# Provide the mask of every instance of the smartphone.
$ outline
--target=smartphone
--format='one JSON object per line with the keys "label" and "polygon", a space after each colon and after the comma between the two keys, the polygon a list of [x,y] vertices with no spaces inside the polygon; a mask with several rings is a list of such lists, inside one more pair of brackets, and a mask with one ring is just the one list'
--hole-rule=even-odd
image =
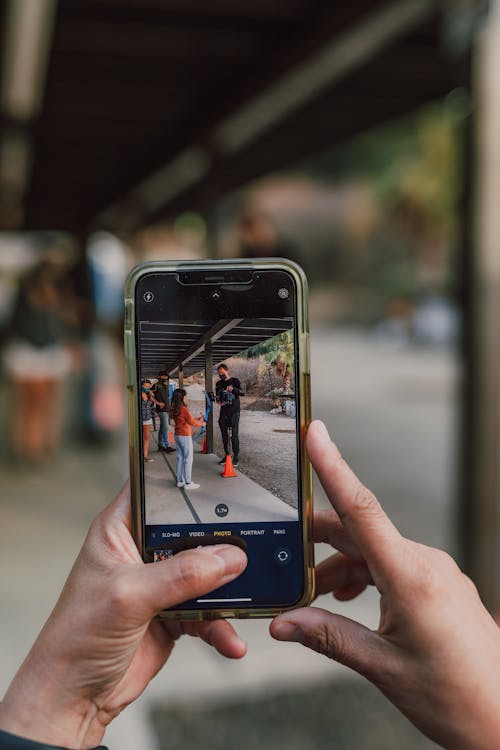
{"label": "smartphone", "polygon": [[246,550],[248,567],[236,580],[201,597],[164,611],[161,616],[181,620],[270,616],[311,602],[314,582],[313,544],[311,540],[312,506],[311,471],[303,443],[310,419],[309,344],[306,277],[298,265],[284,259],[237,260],[222,261],[154,262],[135,267],[127,279],[125,290],[125,345],[129,407],[130,470],[134,537],[144,561],[153,564],[187,549],[209,544],[232,543]]}

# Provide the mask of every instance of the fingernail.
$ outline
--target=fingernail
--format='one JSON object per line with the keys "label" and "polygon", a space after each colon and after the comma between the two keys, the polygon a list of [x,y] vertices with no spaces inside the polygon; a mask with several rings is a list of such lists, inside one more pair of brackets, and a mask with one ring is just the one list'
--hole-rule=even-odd
{"label": "fingernail", "polygon": [[224,568],[226,573],[242,570],[246,564],[246,556],[242,549],[234,545],[225,544],[219,545],[208,546],[204,548],[205,551],[216,556],[224,562]]}
{"label": "fingernail", "polygon": [[316,420],[312,423],[314,424],[314,428],[317,433],[319,437],[323,437],[325,439],[329,440],[330,438],[328,431],[324,423],[320,420]]}
{"label": "fingernail", "polygon": [[302,643],[304,639],[304,635],[301,628],[292,623],[284,621],[286,622],[275,622],[273,627],[272,634],[275,639],[285,641]]}

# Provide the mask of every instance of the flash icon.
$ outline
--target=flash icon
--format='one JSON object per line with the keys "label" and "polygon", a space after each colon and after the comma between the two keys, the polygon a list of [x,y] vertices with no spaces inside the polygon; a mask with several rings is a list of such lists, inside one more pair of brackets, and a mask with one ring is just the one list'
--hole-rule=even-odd
{"label": "flash icon", "polygon": [[280,288],[278,291],[278,296],[282,299],[287,299],[289,296],[289,290],[285,288]]}

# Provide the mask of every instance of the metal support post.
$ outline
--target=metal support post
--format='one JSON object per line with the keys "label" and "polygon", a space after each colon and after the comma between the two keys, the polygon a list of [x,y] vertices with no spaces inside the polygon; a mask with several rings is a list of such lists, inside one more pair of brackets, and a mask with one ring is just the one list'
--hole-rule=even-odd
{"label": "metal support post", "polygon": [[[213,391],[213,364],[212,343],[208,341],[205,345],[205,389],[208,393]],[[206,427],[206,441],[207,453],[214,453],[214,438],[213,415],[213,407],[210,411]]]}
{"label": "metal support post", "polygon": [[491,0],[489,21],[479,35],[474,68],[475,102],[475,199],[473,203],[472,247],[473,257],[468,266],[468,278],[465,282],[469,307],[466,323],[466,395],[462,459],[464,481],[461,514],[461,537],[463,562],[467,572],[475,582],[486,605],[492,612],[500,610],[500,255],[499,248],[500,226],[500,89],[498,82],[500,71],[500,0]]}

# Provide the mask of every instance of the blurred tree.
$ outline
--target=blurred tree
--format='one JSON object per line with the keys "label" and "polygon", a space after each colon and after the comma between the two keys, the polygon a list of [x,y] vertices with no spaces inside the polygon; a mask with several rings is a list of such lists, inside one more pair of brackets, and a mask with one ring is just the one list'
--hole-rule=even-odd
{"label": "blurred tree", "polygon": [[303,169],[306,173],[330,184],[334,183],[339,193],[346,191],[346,186],[361,185],[373,195],[377,216],[368,232],[356,234],[347,220],[343,222],[341,232],[343,240],[342,256],[335,269],[334,284],[350,286],[352,294],[358,301],[349,314],[358,320],[380,318],[396,298],[414,303],[427,294],[449,295],[454,289],[455,257],[459,225],[459,204],[462,187],[462,124],[469,111],[464,92],[454,92],[445,99],[397,121],[356,138],[348,145],[306,162]]}
{"label": "blurred tree", "polygon": [[292,331],[287,331],[278,334],[267,341],[259,344],[247,350],[242,356],[250,359],[264,356],[264,360],[274,367],[276,373],[281,379],[283,383],[293,377],[294,369],[294,344]]}

